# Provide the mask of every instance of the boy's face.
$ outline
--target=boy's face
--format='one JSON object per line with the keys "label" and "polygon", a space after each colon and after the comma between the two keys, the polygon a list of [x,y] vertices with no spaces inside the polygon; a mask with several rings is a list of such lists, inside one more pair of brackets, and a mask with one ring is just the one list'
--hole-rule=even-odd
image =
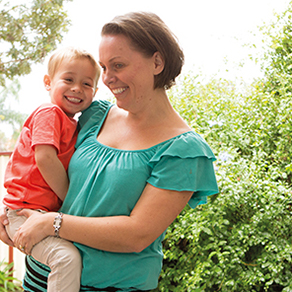
{"label": "boy's face", "polygon": [[82,59],[63,60],[56,72],[53,78],[45,74],[44,81],[46,90],[50,91],[51,101],[52,103],[57,105],[65,112],[67,116],[72,117],[77,113],[84,110],[90,105],[97,90],[95,82],[96,70],[87,58],[80,58]]}

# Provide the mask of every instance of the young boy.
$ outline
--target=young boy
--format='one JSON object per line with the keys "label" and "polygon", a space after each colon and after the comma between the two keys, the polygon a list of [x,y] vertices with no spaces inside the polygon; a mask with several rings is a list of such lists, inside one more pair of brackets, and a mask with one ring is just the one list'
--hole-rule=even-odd
{"label": "young boy", "polygon": [[[10,224],[5,227],[11,240],[19,227],[25,222],[26,217],[16,215],[17,210],[24,208],[34,209],[41,212],[58,211],[66,195],[68,188],[67,168],[74,149],[77,136],[77,121],[73,118],[75,114],[86,109],[90,105],[97,90],[97,85],[100,74],[99,66],[91,55],[85,51],[69,47],[62,49],[54,53],[48,62],[48,74],[44,76],[44,83],[46,90],[50,92],[51,103],[41,105],[29,116],[24,125],[14,151],[8,163],[5,175],[4,185],[7,190],[7,194],[3,200]],[[57,237],[62,219],[61,215],[56,217],[54,225],[56,237],[48,237],[32,248],[32,256],[37,260],[49,266],[51,270],[48,281],[48,292],[79,292],[82,265],[80,255],[76,247],[70,242]],[[25,246],[18,246],[19,249],[25,252]]]}

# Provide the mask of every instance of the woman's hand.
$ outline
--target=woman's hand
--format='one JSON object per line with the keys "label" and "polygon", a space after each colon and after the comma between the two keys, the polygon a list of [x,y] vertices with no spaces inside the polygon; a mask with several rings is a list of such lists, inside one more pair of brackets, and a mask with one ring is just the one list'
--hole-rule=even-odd
{"label": "woman's hand", "polygon": [[12,246],[14,246],[13,242],[11,241],[6,232],[5,225],[8,225],[8,220],[5,209],[7,208],[5,206],[1,206],[0,209],[0,240],[6,244]]}
{"label": "woman's hand", "polygon": [[54,234],[53,223],[55,217],[57,213],[48,213],[44,214],[40,212],[33,210],[28,209],[24,209],[16,213],[19,215],[27,217],[28,218],[24,224],[19,228],[13,239],[14,245],[20,249],[23,253],[30,254],[33,246],[48,236]]}

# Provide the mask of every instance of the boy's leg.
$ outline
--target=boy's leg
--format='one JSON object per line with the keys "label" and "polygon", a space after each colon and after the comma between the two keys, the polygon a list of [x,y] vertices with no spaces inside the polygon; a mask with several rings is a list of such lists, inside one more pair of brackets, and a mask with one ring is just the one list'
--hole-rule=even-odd
{"label": "boy's leg", "polygon": [[7,211],[7,215],[9,222],[9,224],[5,226],[6,230],[7,233],[11,240],[13,239],[13,237],[19,228],[27,219],[25,216],[19,216],[16,214],[16,210],[14,210],[7,208],[6,213]]}
{"label": "boy's leg", "polygon": [[82,266],[81,256],[77,248],[70,242],[66,240],[59,238],[49,236],[33,247],[32,252],[32,256],[37,260],[46,265],[50,267],[51,271],[48,278],[48,285],[47,292],[80,292],[80,282]]}

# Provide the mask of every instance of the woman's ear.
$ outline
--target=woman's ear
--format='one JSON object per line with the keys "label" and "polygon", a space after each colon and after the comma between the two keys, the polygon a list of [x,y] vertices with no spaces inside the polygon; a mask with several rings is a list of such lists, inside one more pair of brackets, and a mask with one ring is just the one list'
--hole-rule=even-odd
{"label": "woman's ear", "polygon": [[51,80],[49,75],[45,75],[43,80],[44,84],[46,90],[49,91],[51,90]]}
{"label": "woman's ear", "polygon": [[154,60],[154,74],[157,75],[161,73],[163,71],[164,67],[164,61],[161,54],[157,51],[158,52],[155,52],[153,56]]}

